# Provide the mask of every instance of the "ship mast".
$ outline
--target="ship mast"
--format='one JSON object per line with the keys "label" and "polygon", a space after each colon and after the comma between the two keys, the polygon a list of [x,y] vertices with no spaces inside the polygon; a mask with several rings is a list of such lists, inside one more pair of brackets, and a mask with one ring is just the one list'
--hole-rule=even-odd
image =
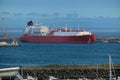
{"label": "ship mast", "polygon": [[109,80],[112,80],[112,76],[111,65],[112,60],[111,59],[111,55],[109,55]]}
{"label": "ship mast", "polygon": [[3,37],[6,37],[6,30],[4,20],[3,16],[2,19],[2,29]]}
{"label": "ship mast", "polygon": [[79,29],[80,25],[78,23],[78,31],[79,33]]}

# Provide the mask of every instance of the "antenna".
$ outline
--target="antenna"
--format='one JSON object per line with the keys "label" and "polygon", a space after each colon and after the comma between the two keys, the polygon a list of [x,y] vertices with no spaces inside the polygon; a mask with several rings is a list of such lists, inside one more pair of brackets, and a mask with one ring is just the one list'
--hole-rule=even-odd
{"label": "antenna", "polygon": [[3,37],[6,37],[6,30],[4,22],[4,17],[2,17],[2,27]]}
{"label": "antenna", "polygon": [[80,25],[78,23],[78,32],[79,30]]}
{"label": "antenna", "polygon": [[53,29],[57,30],[56,29],[55,25],[56,26],[57,25],[53,24]]}
{"label": "antenna", "polygon": [[67,32],[68,28],[67,29],[68,25],[66,24],[65,29]]}

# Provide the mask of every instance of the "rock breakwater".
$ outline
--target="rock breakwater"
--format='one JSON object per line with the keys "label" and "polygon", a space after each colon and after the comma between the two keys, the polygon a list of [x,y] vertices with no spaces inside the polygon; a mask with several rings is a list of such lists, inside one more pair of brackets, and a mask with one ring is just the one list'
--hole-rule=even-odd
{"label": "rock breakwater", "polygon": [[[49,77],[47,76],[52,76],[56,77],[60,79],[76,79],[81,78],[96,79],[97,77],[100,78],[109,79],[109,67],[106,63],[106,65],[59,65],[43,66],[33,66],[23,67],[21,68],[22,72],[23,75],[26,76],[29,74],[30,75],[34,77],[38,77],[38,79],[45,80],[47,78]],[[120,66],[119,64],[115,64],[117,65],[114,65],[113,77],[117,77],[120,76]]]}

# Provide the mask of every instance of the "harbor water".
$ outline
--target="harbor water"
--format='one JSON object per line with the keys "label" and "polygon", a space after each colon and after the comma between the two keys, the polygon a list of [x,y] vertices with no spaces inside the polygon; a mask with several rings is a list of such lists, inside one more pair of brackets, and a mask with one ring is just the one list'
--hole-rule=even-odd
{"label": "harbor water", "polygon": [[112,62],[115,64],[119,64],[120,62],[120,43],[104,43],[86,44],[74,44],[56,43],[29,43],[17,42],[21,45],[17,47],[0,47],[0,67],[17,66],[33,66],[50,65],[56,64],[63,65],[71,65],[88,64],[108,64],[108,55],[111,54],[112,56]]}

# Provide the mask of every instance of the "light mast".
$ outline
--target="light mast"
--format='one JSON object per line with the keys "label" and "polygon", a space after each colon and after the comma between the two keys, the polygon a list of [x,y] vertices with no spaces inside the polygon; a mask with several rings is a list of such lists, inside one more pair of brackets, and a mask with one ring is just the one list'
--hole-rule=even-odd
{"label": "light mast", "polygon": [[2,29],[3,37],[6,37],[6,29],[4,21],[4,17],[2,17]]}

